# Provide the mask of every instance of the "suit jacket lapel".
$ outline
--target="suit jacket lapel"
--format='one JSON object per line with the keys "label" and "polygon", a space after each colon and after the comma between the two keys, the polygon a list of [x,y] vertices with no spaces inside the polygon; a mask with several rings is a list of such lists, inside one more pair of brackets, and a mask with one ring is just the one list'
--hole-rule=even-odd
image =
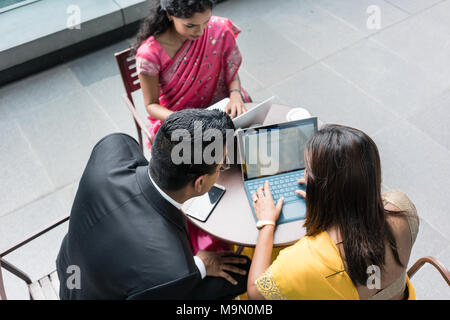
{"label": "suit jacket lapel", "polygon": [[158,213],[171,222],[177,227],[183,230],[189,238],[187,231],[186,218],[183,213],[161,196],[159,192],[154,186],[148,175],[148,166],[141,166],[136,168],[136,172],[137,180],[146,199],[150,203],[157,209]]}

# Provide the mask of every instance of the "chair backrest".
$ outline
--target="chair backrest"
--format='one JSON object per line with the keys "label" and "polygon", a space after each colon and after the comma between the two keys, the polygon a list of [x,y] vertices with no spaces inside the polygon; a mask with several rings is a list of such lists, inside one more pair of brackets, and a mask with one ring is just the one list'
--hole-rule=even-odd
{"label": "chair backrest", "polygon": [[[142,131],[144,131],[148,139],[149,135],[148,132],[143,124],[142,120],[139,119],[132,96],[133,92],[138,90],[141,88],[136,68],[136,62],[135,57],[130,56],[131,48],[122,51],[114,54],[115,56],[124,86],[125,87],[126,95],[125,102],[130,110],[133,116],[137,132],[139,143],[143,151],[143,146]],[[151,137],[149,140],[151,145],[152,142]]]}
{"label": "chair backrest", "polygon": [[122,51],[114,54],[118,65],[118,66],[125,88],[128,98],[133,102],[132,98],[131,93],[141,88],[136,68],[136,62],[135,57],[130,57],[131,48]]}

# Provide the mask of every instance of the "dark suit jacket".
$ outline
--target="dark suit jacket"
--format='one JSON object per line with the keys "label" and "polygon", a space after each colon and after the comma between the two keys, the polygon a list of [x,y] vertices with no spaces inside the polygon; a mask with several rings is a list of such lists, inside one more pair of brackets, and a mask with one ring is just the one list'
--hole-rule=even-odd
{"label": "dark suit jacket", "polygon": [[[60,280],[60,295],[62,299],[138,299],[142,298],[181,299],[189,297],[189,292],[202,281],[189,246],[185,218],[182,213],[161,196],[152,183],[148,175],[148,163],[135,140],[124,134],[112,134],[102,139],[94,148],[80,182],[71,213],[68,233],[64,239],[57,260],[57,269]],[[66,272],[71,264],[80,267],[81,289],[69,289],[65,282],[75,284],[73,274]]]}

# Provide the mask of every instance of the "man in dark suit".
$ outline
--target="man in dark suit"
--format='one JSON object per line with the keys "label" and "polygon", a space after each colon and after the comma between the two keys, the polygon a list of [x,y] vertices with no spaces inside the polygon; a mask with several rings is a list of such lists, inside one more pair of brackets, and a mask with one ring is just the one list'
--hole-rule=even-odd
{"label": "man in dark suit", "polygon": [[[206,193],[216,181],[224,158],[226,131],[234,128],[231,118],[223,112],[191,109],[177,112],[168,117],[157,133],[152,148],[150,165],[143,155],[136,141],[125,134],[112,134],[100,140],[94,148],[80,182],[71,213],[68,233],[64,239],[56,262],[60,285],[60,298],[65,299],[229,299],[245,292],[250,259],[230,253],[200,251],[194,257],[189,246],[186,219],[180,209],[182,203],[191,198]],[[174,161],[174,157],[184,156],[185,160],[194,160],[195,152],[202,152],[213,143],[220,143],[223,152],[215,152],[215,161],[208,165],[202,157],[200,162],[188,161]],[[194,140],[199,128],[202,133],[219,132],[223,139],[203,137],[199,150]],[[172,139],[180,132],[184,134],[188,148],[183,151],[188,153],[172,152],[181,143]],[[189,156],[189,148],[194,152]]]}

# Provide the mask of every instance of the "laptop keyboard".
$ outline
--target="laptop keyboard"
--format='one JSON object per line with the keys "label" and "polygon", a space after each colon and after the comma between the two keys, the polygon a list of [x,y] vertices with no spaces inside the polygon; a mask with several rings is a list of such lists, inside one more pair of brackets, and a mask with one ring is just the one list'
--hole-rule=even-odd
{"label": "laptop keyboard", "polygon": [[265,181],[269,181],[269,185],[275,204],[282,197],[284,197],[284,203],[297,200],[302,197],[295,192],[297,190],[305,190],[305,186],[302,184],[298,184],[298,180],[304,177],[304,171],[296,171],[296,172],[279,175],[256,180],[252,181],[246,181],[248,190],[251,194],[255,193],[258,188],[264,185]]}

